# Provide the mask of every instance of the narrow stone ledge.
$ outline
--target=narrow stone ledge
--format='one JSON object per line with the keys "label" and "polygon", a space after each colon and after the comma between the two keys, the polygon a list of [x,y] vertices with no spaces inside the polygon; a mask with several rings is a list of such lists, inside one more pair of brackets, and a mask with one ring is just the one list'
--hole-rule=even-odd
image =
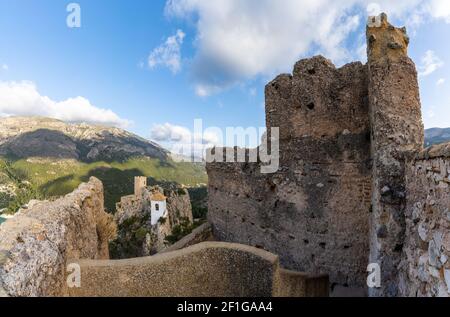
{"label": "narrow stone ledge", "polygon": [[416,159],[417,160],[424,160],[438,158],[445,158],[450,157],[450,142],[446,143],[445,143],[437,145],[433,145],[427,148],[421,152],[417,154]]}

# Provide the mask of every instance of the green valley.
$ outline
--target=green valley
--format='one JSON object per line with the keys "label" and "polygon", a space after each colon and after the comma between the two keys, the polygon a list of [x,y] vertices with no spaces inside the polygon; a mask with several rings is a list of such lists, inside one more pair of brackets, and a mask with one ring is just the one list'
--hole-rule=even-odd
{"label": "green valley", "polygon": [[32,158],[15,160],[0,158],[0,170],[1,184],[7,184],[11,187],[15,187],[16,195],[14,196],[4,193],[0,197],[0,208],[8,208],[8,212],[15,212],[21,205],[26,203],[31,199],[48,199],[69,193],[81,183],[87,181],[92,175],[98,178],[103,182],[105,189],[105,207],[110,212],[115,212],[115,203],[119,201],[121,196],[132,194],[134,177],[142,175],[149,177],[149,182],[154,184],[163,183],[176,183],[194,187],[207,183],[207,175],[202,165],[183,162],[163,161],[156,159],[142,157],[140,158],[131,158],[123,162],[101,162],[86,163],[73,160],[58,160],[43,158]]}

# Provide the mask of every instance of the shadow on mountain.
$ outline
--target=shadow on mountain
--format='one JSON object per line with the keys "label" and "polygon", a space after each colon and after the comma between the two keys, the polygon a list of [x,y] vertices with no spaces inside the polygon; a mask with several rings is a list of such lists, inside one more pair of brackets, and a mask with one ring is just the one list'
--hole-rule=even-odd
{"label": "shadow on mountain", "polygon": [[175,165],[170,162],[171,161],[165,160],[158,160],[157,166],[160,167],[171,168],[175,168]]}
{"label": "shadow on mountain", "polygon": [[100,139],[84,139],[76,141],[77,150],[81,161],[88,163],[99,161],[103,161],[108,163],[121,162],[121,163],[133,158],[146,157],[155,158],[166,162],[169,158],[167,151],[155,144],[149,141],[135,137],[119,136],[107,133],[104,133]]}
{"label": "shadow on mountain", "polygon": [[39,188],[40,192],[44,194],[46,197],[51,196],[62,196],[67,194],[74,190],[73,182],[77,180],[75,180],[75,176],[74,174],[70,174],[53,180],[48,182],[45,184],[40,186]]}
{"label": "shadow on mountain", "polygon": [[3,144],[0,145],[0,155],[18,158],[41,157],[63,159],[79,159],[79,156],[76,143],[69,137],[63,133],[58,131],[46,129],[40,129],[32,132],[23,133],[16,137],[12,138]]}
{"label": "shadow on mountain", "polygon": [[143,171],[136,168],[132,169],[122,170],[116,168],[100,167],[89,171],[87,175],[81,177],[81,182],[86,182],[93,176],[101,180],[104,186],[105,204],[105,208],[111,213],[115,211],[115,204],[120,201],[120,197],[133,194],[134,190],[134,177],[144,175]]}

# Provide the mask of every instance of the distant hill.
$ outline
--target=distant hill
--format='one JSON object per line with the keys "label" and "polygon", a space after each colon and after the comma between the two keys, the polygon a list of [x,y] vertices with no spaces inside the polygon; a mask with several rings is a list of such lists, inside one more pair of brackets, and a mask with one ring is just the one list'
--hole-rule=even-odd
{"label": "distant hill", "polygon": [[438,144],[448,142],[450,142],[450,128],[433,128],[425,130],[425,145],[426,147],[430,146],[434,144]]}
{"label": "distant hill", "polygon": [[109,161],[122,161],[131,157],[142,156],[166,160],[169,152],[156,144],[124,130],[118,128],[81,124],[69,124],[55,119],[36,117],[11,117],[0,119],[0,155],[22,158],[33,157],[41,157],[65,159],[73,159],[85,162],[90,162],[102,160]]}
{"label": "distant hill", "polygon": [[208,182],[204,165],[185,162],[181,163],[173,161],[169,152],[157,144],[118,128],[81,124],[70,124],[55,119],[36,117],[11,117],[0,119],[0,210],[5,207],[12,212],[31,199],[46,199],[69,193],[82,182],[88,180],[90,176],[95,176],[103,181],[105,189],[105,206],[111,212],[115,212],[115,204],[123,195],[132,194],[134,176],[143,175],[149,177],[149,184],[175,183],[194,186]]}

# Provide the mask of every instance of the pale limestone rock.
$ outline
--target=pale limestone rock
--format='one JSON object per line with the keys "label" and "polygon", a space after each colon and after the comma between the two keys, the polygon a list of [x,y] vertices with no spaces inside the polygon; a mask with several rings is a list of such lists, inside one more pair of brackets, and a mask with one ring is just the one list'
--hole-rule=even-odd
{"label": "pale limestone rock", "polygon": [[418,261],[417,275],[420,281],[424,282],[428,282],[429,280],[430,275],[428,269],[428,253],[426,253],[421,256],[420,257]]}
{"label": "pale limestone rock", "polygon": [[[442,176],[447,173],[450,166],[450,147],[448,143],[426,149],[417,155],[415,160],[410,163],[406,177],[409,181],[406,188],[408,193],[406,209],[407,213],[406,221],[407,225],[403,250],[403,256],[410,265],[407,272],[400,273],[401,282],[407,291],[403,291],[403,295],[419,294],[423,296],[448,296],[448,284],[445,278],[445,270],[448,270],[448,260],[450,253],[450,241],[449,210],[450,200],[449,189],[441,186],[435,182],[435,172]],[[417,250],[427,248],[428,252],[421,256],[416,254],[412,250]],[[426,270],[430,276],[429,280],[424,273],[424,262],[431,264]],[[419,232],[420,240],[416,237]],[[418,208],[420,204],[425,208]],[[416,277],[414,271],[418,272]],[[401,271],[405,270],[400,267]],[[423,168],[416,168],[418,166]]]}
{"label": "pale limestone rock", "polygon": [[428,239],[428,232],[426,224],[423,222],[421,222],[418,227],[418,232],[419,236],[422,240],[423,241],[427,241]]}
{"label": "pale limestone rock", "polygon": [[115,236],[115,226],[110,215],[105,213],[103,203],[103,185],[97,178],[91,178],[89,183],[81,184],[75,191],[68,195],[52,202],[39,202],[35,201],[26,209],[20,210],[14,217],[3,223],[0,229],[0,248],[2,256],[0,263],[0,283],[6,293],[12,296],[63,296],[67,291],[65,281],[66,266],[69,260],[82,258],[91,259],[105,259],[109,258],[108,243]]}
{"label": "pale limestone rock", "polygon": [[445,282],[447,286],[447,291],[449,295],[450,293],[450,269],[446,269],[444,272],[444,274]]}
{"label": "pale limestone rock", "polygon": [[440,274],[439,270],[432,266],[428,266],[428,271],[432,277],[436,278],[440,278]]}
{"label": "pale limestone rock", "polygon": [[450,232],[448,232],[444,235],[443,242],[442,241],[443,245],[443,246],[446,251],[450,252]]}
{"label": "pale limestone rock", "polygon": [[429,264],[435,267],[440,268],[441,266],[440,259],[439,261],[440,255],[440,251],[434,240],[431,240],[429,243],[428,253],[429,253]]}

